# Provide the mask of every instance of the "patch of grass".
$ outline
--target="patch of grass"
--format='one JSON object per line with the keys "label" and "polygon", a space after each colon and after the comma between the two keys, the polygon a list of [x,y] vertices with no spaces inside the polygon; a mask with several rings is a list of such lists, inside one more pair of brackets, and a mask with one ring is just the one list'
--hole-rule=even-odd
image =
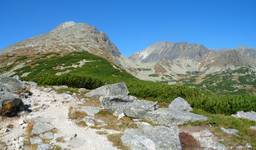
{"label": "patch of grass", "polygon": [[105,122],[107,125],[102,128],[117,130],[118,131],[123,131],[128,128],[137,128],[137,126],[133,121],[132,119],[128,117],[124,117],[118,120],[118,118],[116,117],[111,113],[106,110],[102,110],[96,114],[95,115],[95,119],[99,119]]}
{"label": "patch of grass", "polygon": [[56,142],[63,143],[65,143],[65,141],[64,137],[58,137],[57,139],[56,137]]}
{"label": "patch of grass", "polygon": [[57,145],[54,145],[53,148],[53,150],[62,150],[61,146]]}
{"label": "patch of grass", "polygon": [[[220,137],[224,139],[224,144],[229,147],[239,145],[237,144],[245,145],[246,143],[250,143],[255,149],[256,147],[256,136],[255,131],[251,130],[250,127],[256,125],[256,122],[238,118],[221,114],[211,114],[201,110],[197,109],[194,110],[195,113],[204,115],[208,117],[208,121],[190,123],[190,125],[197,126],[211,126],[210,130],[218,137]],[[237,129],[239,132],[238,136],[232,136],[225,134],[222,130],[221,132],[220,127]]]}
{"label": "patch of grass", "polygon": [[121,142],[121,138],[122,134],[111,134],[107,136],[108,140],[112,142],[113,144],[113,146],[117,147],[119,149],[125,150],[129,150],[129,148],[123,145],[122,140]]}
{"label": "patch of grass", "polygon": [[66,88],[59,88],[54,90],[58,93],[72,93],[70,94],[74,93],[78,93],[78,88],[73,88],[70,87]]}
{"label": "patch of grass", "polygon": [[87,116],[88,115],[84,112],[78,110],[72,107],[71,108],[70,106],[68,115],[70,119],[75,119],[73,120],[80,119],[81,119]]}

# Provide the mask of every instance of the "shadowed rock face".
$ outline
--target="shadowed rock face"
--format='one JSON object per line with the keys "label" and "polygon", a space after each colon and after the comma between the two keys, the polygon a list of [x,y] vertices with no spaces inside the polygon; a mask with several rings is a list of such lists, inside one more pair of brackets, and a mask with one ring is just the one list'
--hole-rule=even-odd
{"label": "shadowed rock face", "polygon": [[21,99],[20,99],[14,98],[16,99],[7,100],[3,101],[1,105],[3,105],[0,108],[0,115],[10,117],[16,116],[18,113],[19,112],[24,110],[25,108],[25,106]]}

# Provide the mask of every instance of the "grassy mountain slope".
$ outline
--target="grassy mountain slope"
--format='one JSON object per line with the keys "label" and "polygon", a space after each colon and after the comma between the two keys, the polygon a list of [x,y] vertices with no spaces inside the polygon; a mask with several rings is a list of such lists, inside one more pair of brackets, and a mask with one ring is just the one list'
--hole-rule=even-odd
{"label": "grassy mountain slope", "polygon": [[66,85],[79,88],[82,87],[92,89],[101,86],[105,84],[114,83],[122,81],[126,82],[131,95],[134,95],[142,98],[146,98],[151,100],[158,101],[162,104],[167,104],[176,97],[180,96],[188,100],[192,106],[213,113],[218,113],[231,114],[241,110],[248,111],[252,110],[256,111],[256,96],[244,95],[239,96],[235,95],[217,95],[211,92],[203,90],[197,87],[193,87],[184,85],[170,85],[163,83],[139,80],[128,73],[124,70],[102,58],[91,54],[87,52],[73,52],[73,53],[62,55],[53,53],[30,58],[25,56],[6,58],[6,56],[1,59],[4,65],[0,66],[1,72],[12,71],[12,75],[18,75],[23,79],[33,81],[43,85]]}

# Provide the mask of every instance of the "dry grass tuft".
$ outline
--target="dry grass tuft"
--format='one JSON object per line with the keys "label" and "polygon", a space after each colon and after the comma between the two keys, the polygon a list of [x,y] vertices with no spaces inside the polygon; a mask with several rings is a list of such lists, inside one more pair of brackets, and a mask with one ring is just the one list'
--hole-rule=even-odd
{"label": "dry grass tuft", "polygon": [[101,111],[96,114],[95,113],[95,118],[100,120],[104,121],[107,125],[102,128],[117,130],[118,131],[123,131],[128,128],[137,128],[137,126],[133,121],[131,118],[125,117],[122,118],[118,120],[118,118],[116,117],[111,113],[106,110],[101,110]]}
{"label": "dry grass tuft", "polygon": [[129,150],[129,148],[123,145],[122,140],[121,142],[121,138],[122,134],[111,134],[107,136],[108,140],[113,143],[113,146],[117,147],[119,149],[125,150]]}
{"label": "dry grass tuft", "polygon": [[78,110],[72,107],[71,108],[70,106],[68,115],[70,119],[75,119],[73,120],[77,119],[81,119],[87,116],[88,115],[84,112]]}

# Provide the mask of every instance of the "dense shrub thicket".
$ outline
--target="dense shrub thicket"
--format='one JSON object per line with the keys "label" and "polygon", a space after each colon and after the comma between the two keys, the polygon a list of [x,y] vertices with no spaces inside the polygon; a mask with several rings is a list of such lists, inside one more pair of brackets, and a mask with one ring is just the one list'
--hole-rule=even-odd
{"label": "dense shrub thicket", "polygon": [[[126,82],[131,95],[155,101],[168,103],[178,96],[185,98],[192,106],[212,113],[216,113],[231,114],[241,110],[248,111],[256,111],[256,96],[245,95],[241,96],[237,95],[218,95],[192,87],[179,85],[169,85],[162,83],[139,80],[120,68],[116,67],[104,59],[85,52],[80,53],[73,53],[67,56],[56,56],[49,58],[44,58],[34,62],[34,63],[19,70],[17,74],[21,75],[26,72],[30,72],[28,76],[23,78],[26,80],[32,80],[44,85],[66,85],[73,87],[92,89],[96,88],[105,84],[114,83],[122,81]],[[60,65],[66,67],[84,59],[91,62],[86,63],[83,67],[71,70],[68,74],[64,74],[60,76],[56,76],[56,67]]]}

